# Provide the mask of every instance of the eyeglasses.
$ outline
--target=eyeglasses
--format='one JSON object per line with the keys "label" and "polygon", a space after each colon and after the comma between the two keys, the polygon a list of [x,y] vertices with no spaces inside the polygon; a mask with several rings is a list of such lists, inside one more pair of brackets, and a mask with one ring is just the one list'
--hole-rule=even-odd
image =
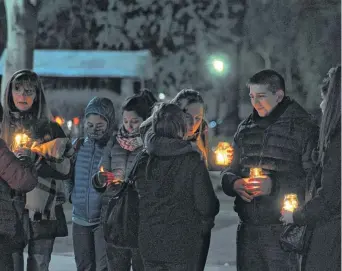
{"label": "eyeglasses", "polygon": [[33,96],[36,92],[36,90],[32,88],[31,89],[27,89],[21,88],[22,89],[15,88],[12,90],[15,94],[19,95],[28,96]]}

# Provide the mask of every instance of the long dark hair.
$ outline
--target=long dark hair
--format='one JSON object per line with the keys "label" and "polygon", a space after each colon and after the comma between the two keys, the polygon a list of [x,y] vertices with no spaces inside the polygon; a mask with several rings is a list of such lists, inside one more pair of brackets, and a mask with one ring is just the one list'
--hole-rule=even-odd
{"label": "long dark hair", "polygon": [[324,110],[321,122],[319,138],[318,147],[319,154],[318,155],[318,163],[323,164],[325,151],[329,143],[331,137],[340,124],[341,118],[341,66],[339,65],[336,67],[329,70],[328,77],[324,79],[322,89],[321,89],[323,97],[326,99],[326,106]]}
{"label": "long dark hair", "polygon": [[146,89],[142,89],[140,93],[127,98],[122,105],[122,111],[135,111],[138,116],[145,120],[150,116],[152,112],[153,106],[157,101],[157,100],[152,93],[152,92]]}

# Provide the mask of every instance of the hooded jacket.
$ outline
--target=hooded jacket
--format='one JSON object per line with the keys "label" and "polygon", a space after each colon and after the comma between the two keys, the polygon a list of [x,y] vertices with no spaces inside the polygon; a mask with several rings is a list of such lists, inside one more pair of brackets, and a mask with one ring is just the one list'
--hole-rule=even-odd
{"label": "hooded jacket", "polygon": [[[230,166],[222,172],[222,186],[225,193],[230,196],[236,197],[234,207],[240,218],[243,222],[253,224],[278,224],[283,201],[285,194],[294,193],[298,196],[300,203],[303,203],[307,181],[311,176],[312,169],[314,165],[311,159],[311,154],[316,145],[318,137],[318,127],[311,116],[296,102],[287,97],[273,110],[269,116],[263,118],[259,117],[255,109],[252,114],[240,124],[234,138],[233,146],[234,148],[234,157]],[[235,180],[248,177],[250,168],[261,168],[264,174],[268,175],[272,181],[272,190],[270,195],[257,197],[253,199],[250,203],[243,200],[238,196],[233,188]]]}
{"label": "hooded jacket", "polygon": [[86,136],[79,148],[75,157],[74,168],[74,175],[68,186],[69,191],[71,194],[71,201],[73,205],[73,216],[72,218],[75,223],[86,226],[98,224],[100,221],[101,203],[101,194],[94,189],[92,185],[92,178],[99,170],[99,165],[107,143],[114,130],[115,118],[115,113],[113,104],[109,99],[105,98],[95,97],[89,103],[85,110],[85,116],[92,114],[96,114],[101,116],[106,119],[108,126],[107,130],[100,140],[94,140]]}
{"label": "hooded jacket", "polygon": [[168,146],[169,154],[166,156],[163,149],[158,150],[154,147],[154,153],[138,166],[137,170],[136,183],[139,194],[139,215],[140,219],[139,232],[139,248],[143,258],[149,261],[153,261],[179,263],[185,263],[199,255],[200,248],[202,245],[202,237],[210,232],[215,218],[219,211],[219,202],[215,194],[205,163],[200,157],[199,153],[191,150],[185,153],[181,146],[180,148],[175,145]]}
{"label": "hooded jacket", "polygon": [[[3,107],[3,116],[1,130],[1,136],[10,148],[12,146],[14,134],[18,132],[23,132],[28,133],[30,137],[36,141],[44,142],[58,138],[67,138],[59,125],[52,121],[52,116],[47,106],[44,92],[42,84],[38,76],[33,72],[29,70],[20,70],[13,74],[8,83],[5,93],[5,97]],[[55,209],[56,205],[64,202],[64,188],[61,180],[68,178],[70,170],[70,160],[64,156],[61,162],[55,163],[48,160],[44,157],[36,155],[36,165],[38,176],[38,186],[25,195],[17,192],[15,199],[19,216],[21,216],[23,207],[29,210],[29,215],[32,221],[38,216],[38,220],[51,220],[52,223],[57,220]],[[38,86],[36,90],[36,97],[29,111],[21,112],[15,107],[12,96],[13,79],[19,75],[32,75],[38,82]],[[33,231],[39,232],[41,230],[39,226],[33,227]],[[51,237],[56,235],[51,229]],[[59,202],[56,201],[59,197]]]}

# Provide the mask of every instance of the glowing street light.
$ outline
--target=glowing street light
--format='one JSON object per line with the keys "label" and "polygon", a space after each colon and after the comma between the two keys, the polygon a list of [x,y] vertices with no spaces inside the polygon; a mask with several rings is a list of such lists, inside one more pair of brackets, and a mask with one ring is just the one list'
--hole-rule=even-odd
{"label": "glowing street light", "polygon": [[213,60],[212,64],[216,72],[221,73],[223,72],[225,67],[224,66],[224,62],[222,60],[216,59],[214,60]]}
{"label": "glowing street light", "polygon": [[209,70],[210,73],[215,76],[224,76],[230,73],[230,60],[228,56],[224,54],[215,54],[208,57],[207,63]]}
{"label": "glowing street light", "polygon": [[159,97],[160,100],[164,100],[166,97],[164,93],[159,93],[158,97]]}

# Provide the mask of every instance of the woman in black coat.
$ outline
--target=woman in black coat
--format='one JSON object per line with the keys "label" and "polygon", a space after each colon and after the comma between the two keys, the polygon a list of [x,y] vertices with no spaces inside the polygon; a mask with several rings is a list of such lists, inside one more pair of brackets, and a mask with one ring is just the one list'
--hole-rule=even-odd
{"label": "woman in black coat", "polygon": [[[145,271],[163,270],[188,271],[200,270],[199,259],[202,248],[202,238],[211,231],[214,219],[219,210],[219,203],[214,191],[205,163],[198,152],[190,150],[184,154],[182,149],[175,146],[165,146],[169,151],[168,155],[161,155],[157,152],[146,157],[139,164],[136,177],[136,182],[139,193],[139,215],[140,219],[139,230],[139,247],[144,263]],[[156,135],[162,137],[183,139],[187,133],[186,114],[175,104],[164,104],[152,115],[152,128]]]}
{"label": "woman in black coat", "polygon": [[308,225],[313,231],[307,250],[304,254],[302,262],[302,270],[307,271],[341,271],[341,81],[341,66],[329,70],[329,78],[325,79],[322,89],[322,96],[323,100],[320,106],[323,112],[316,158],[320,180],[318,189],[313,198],[300,208],[293,213],[284,211],[282,220],[287,223],[294,223],[300,225]]}

